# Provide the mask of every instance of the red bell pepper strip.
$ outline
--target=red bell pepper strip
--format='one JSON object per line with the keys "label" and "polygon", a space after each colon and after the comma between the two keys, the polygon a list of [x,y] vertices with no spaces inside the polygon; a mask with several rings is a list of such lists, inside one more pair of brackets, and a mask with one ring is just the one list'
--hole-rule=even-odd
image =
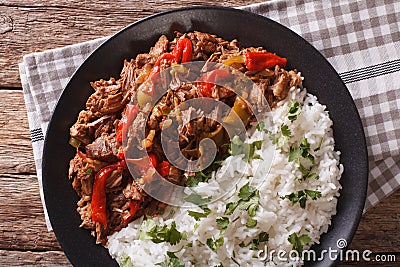
{"label": "red bell pepper strip", "polygon": [[247,52],[245,56],[245,64],[247,69],[251,71],[260,71],[269,68],[273,67],[276,65],[283,67],[286,65],[288,59],[280,57],[272,53],[266,52]]}
{"label": "red bell pepper strip", "polygon": [[231,73],[227,70],[223,69],[216,69],[212,71],[199,78],[199,81],[195,83],[200,87],[199,89],[201,93],[204,97],[208,97],[211,98],[212,96],[212,89],[215,84],[220,81],[228,78],[231,77]]}
{"label": "red bell pepper strip", "polygon": [[132,221],[133,221],[135,215],[138,210],[139,210],[141,202],[140,201],[136,201],[130,200],[129,205],[130,213],[128,218],[123,219],[123,225],[126,225]]}
{"label": "red bell pepper strip", "polygon": [[123,149],[122,148],[121,146],[118,152],[117,157],[117,158],[121,160],[125,158],[125,154]]}
{"label": "red bell pepper strip", "polygon": [[157,166],[158,162],[156,157],[155,154],[151,153],[148,154],[148,155],[151,166],[154,166],[152,167],[157,168]]}
{"label": "red bell pepper strip", "polygon": [[123,113],[116,130],[116,139],[118,142],[122,142],[126,138],[126,134],[129,126],[136,117],[139,111],[139,107],[136,105],[127,104],[127,105]]}
{"label": "red bell pepper strip", "polygon": [[192,49],[193,47],[192,43],[189,38],[181,37],[182,38],[178,39],[175,47],[172,53],[174,56],[176,64],[177,63],[182,62],[180,63],[184,63],[192,61],[192,57],[193,53]]}
{"label": "red bell pepper strip", "polygon": [[121,161],[104,167],[95,175],[93,187],[92,198],[91,202],[92,218],[93,222],[98,222],[102,224],[104,228],[107,227],[107,219],[106,196],[106,181],[108,176],[115,170],[120,169],[122,170],[126,168],[126,164],[125,160],[121,160]]}
{"label": "red bell pepper strip", "polygon": [[145,93],[151,96],[155,95],[154,94],[154,83],[158,80],[159,74],[161,70],[160,66],[162,61],[165,60],[168,62],[174,62],[175,58],[173,54],[169,53],[164,53],[159,57],[155,63],[151,72],[149,75],[148,81],[150,81],[151,85],[149,88],[149,90],[143,91]]}
{"label": "red bell pepper strip", "polygon": [[170,168],[170,163],[167,161],[162,161],[158,166],[158,170],[159,174],[163,177],[165,177],[169,174]]}

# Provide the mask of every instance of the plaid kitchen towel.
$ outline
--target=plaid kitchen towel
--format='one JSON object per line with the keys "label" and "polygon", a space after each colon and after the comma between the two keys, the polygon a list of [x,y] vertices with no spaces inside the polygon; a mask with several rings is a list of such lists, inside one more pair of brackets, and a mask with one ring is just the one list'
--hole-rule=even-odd
{"label": "plaid kitchen towel", "polygon": [[[369,166],[370,170],[368,194],[365,206],[365,211],[400,187],[400,81],[399,77],[400,73],[400,4],[397,0],[363,1],[313,0],[280,0],[246,6],[241,8],[270,18],[290,28],[308,41],[322,53],[334,67],[340,75],[350,91],[360,114],[366,135],[369,155]],[[25,97],[38,176],[41,186],[41,159],[44,135],[55,103],[73,72],[94,49],[106,39],[104,38],[83,43],[25,56],[20,66],[20,74]]]}

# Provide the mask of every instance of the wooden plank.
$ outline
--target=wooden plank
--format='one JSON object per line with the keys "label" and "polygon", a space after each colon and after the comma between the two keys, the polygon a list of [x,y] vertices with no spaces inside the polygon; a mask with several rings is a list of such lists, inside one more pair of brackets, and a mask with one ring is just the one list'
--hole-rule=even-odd
{"label": "wooden plank", "polygon": [[30,137],[26,110],[22,91],[12,90],[0,90],[0,117],[0,173],[35,173],[35,165],[33,157],[32,147]]}
{"label": "wooden plank", "polygon": [[66,257],[63,252],[59,251],[34,252],[9,251],[8,250],[0,250],[0,266],[46,266],[51,267],[68,266],[72,266]]}
{"label": "wooden plank", "polygon": [[0,249],[17,250],[61,250],[53,232],[48,232],[45,224],[45,220],[41,203],[37,178],[35,175],[1,174],[0,179]]}
{"label": "wooden plank", "polygon": [[369,249],[375,253],[388,252],[400,252],[400,216],[399,212],[400,208],[400,190],[398,190],[381,202],[375,207],[371,209],[363,216],[353,241],[349,248],[352,249],[357,249],[361,251]]}
{"label": "wooden plank", "polygon": [[23,55],[30,53],[90,40],[112,34],[137,20],[158,12],[180,7],[195,5],[211,5],[238,6],[260,2],[264,0],[237,0],[216,2],[212,0],[206,0],[196,1],[188,0],[174,1],[170,0],[162,1],[81,1],[77,0],[69,1],[47,1],[43,0],[37,1],[0,1],[0,29],[3,29],[0,40],[0,87],[20,87],[18,68],[18,63],[22,61]]}

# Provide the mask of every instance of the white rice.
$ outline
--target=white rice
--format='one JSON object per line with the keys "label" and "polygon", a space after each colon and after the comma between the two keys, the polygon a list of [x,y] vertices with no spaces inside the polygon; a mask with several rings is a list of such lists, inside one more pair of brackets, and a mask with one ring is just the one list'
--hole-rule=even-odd
{"label": "white rice", "polygon": [[[314,243],[318,243],[321,235],[326,232],[331,222],[331,216],[336,213],[337,198],[341,187],[339,180],[343,171],[343,166],[339,164],[339,152],[334,152],[334,140],[332,136],[332,122],[324,106],[320,104],[315,96],[308,94],[305,89],[292,88],[287,99],[279,104],[265,120],[265,128],[271,131],[273,136],[280,137],[282,124],[288,125],[292,136],[280,147],[273,146],[268,134],[263,131],[255,131],[248,142],[263,140],[262,149],[255,151],[262,159],[254,159],[248,163],[242,159],[242,155],[232,156],[225,160],[221,167],[209,182],[213,186],[204,187],[201,183],[194,190],[200,194],[213,197],[217,196],[224,186],[241,177],[237,185],[239,189],[252,179],[251,185],[259,189],[260,194],[258,211],[253,219],[258,220],[255,228],[245,226],[249,216],[245,210],[236,209],[232,215],[224,215],[226,203],[239,200],[235,189],[217,201],[207,204],[212,213],[198,222],[187,213],[188,208],[168,208],[164,216],[153,218],[158,225],[169,225],[175,221],[178,231],[187,233],[187,238],[174,246],[164,242],[156,244],[149,240],[139,240],[142,219],[132,222],[125,228],[109,237],[108,251],[119,263],[128,256],[134,266],[151,266],[168,260],[167,251],[173,252],[187,266],[214,266],[222,263],[225,266],[237,266],[232,257],[242,266],[294,266],[301,265],[302,261],[287,260],[283,262],[276,257],[260,259],[256,256],[259,251],[239,246],[241,242],[249,243],[262,232],[269,233],[269,241],[259,244],[259,249],[268,248],[268,252],[283,250],[288,253],[292,250],[292,245],[288,240],[289,234],[296,233],[298,237],[306,233],[312,241],[303,247],[307,249]],[[318,173],[320,179],[308,179],[296,182],[295,177],[301,177],[298,164],[294,161],[288,162],[290,147],[297,147],[302,137],[306,137],[310,145],[310,152],[316,157],[311,171]],[[315,201],[308,198],[305,210],[298,204],[279,197],[304,189],[317,190],[323,195]],[[288,119],[289,99],[296,99],[302,106],[302,111],[296,120],[291,123]],[[214,252],[205,244],[208,238],[217,238],[221,236],[224,240],[223,245]],[[221,235],[215,219],[229,216],[230,222],[226,232]],[[314,151],[319,145],[322,138],[322,143],[319,150]],[[202,211],[199,207],[189,209]],[[271,168],[265,163],[272,162]],[[231,222],[238,217],[237,221]]]}

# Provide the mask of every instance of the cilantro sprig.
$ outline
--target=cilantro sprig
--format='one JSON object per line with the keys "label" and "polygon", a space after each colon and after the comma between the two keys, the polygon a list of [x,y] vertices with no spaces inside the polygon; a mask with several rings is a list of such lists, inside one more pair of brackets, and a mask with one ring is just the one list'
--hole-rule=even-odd
{"label": "cilantro sprig", "polygon": [[269,239],[269,234],[265,232],[261,232],[258,236],[258,237],[254,239],[250,242],[247,244],[246,244],[243,242],[242,242],[238,245],[243,248],[244,247],[249,247],[250,250],[258,250],[259,244],[265,242],[267,242]]}
{"label": "cilantro sprig", "polygon": [[217,249],[217,248],[222,246],[224,242],[224,241],[223,237],[219,237],[218,239],[210,238],[209,237],[206,241],[207,246],[213,251],[215,252]]}
{"label": "cilantro sprig", "polygon": [[310,144],[309,144],[307,139],[305,137],[301,139],[299,147],[295,148],[291,147],[288,161],[290,162],[294,161],[299,160],[302,158],[308,159],[311,163],[314,163],[314,156],[309,153],[310,149]]}
{"label": "cilantro sprig", "polygon": [[289,106],[288,119],[292,122],[297,119],[298,115],[301,113],[302,109],[301,105],[295,100],[290,100]]}
{"label": "cilantro sprig", "polygon": [[301,177],[297,177],[296,180],[301,181],[305,181],[307,179],[314,179],[318,180],[319,179],[319,175],[317,173],[313,172],[311,172],[311,166],[310,168],[306,168],[301,164],[299,164],[299,169],[302,174],[302,176]]}
{"label": "cilantro sprig", "polygon": [[293,205],[297,203],[299,203],[300,207],[304,209],[305,209],[307,200],[309,196],[312,200],[315,200],[321,197],[321,192],[312,190],[304,189],[281,197],[281,199],[287,199],[291,201]]}
{"label": "cilantro sprig", "polygon": [[291,233],[293,234],[289,235],[288,240],[293,246],[293,250],[295,250],[299,252],[300,254],[303,250],[303,246],[311,242],[312,241],[310,237],[308,235],[304,234],[298,237],[296,233]]}
{"label": "cilantro sprig", "polygon": [[248,162],[253,159],[259,159],[260,157],[259,155],[255,154],[255,151],[261,149],[262,143],[264,141],[255,141],[251,143],[244,143],[238,135],[235,135],[232,139],[230,144],[230,148],[228,152],[232,155],[235,155],[244,154],[243,160],[247,161]]}
{"label": "cilantro sprig", "polygon": [[180,232],[176,229],[176,223],[174,222],[171,223],[170,227],[166,226],[167,225],[162,226],[158,226],[152,218],[147,218],[142,224],[140,231],[140,240],[150,240],[155,243],[167,242],[172,245],[176,245],[178,243],[184,238],[184,234]]}
{"label": "cilantro sprig", "polygon": [[236,202],[231,202],[227,204],[226,205],[225,215],[229,215],[233,214],[233,213],[238,206],[240,210],[245,210],[249,213],[247,214],[251,217],[254,217],[259,207],[259,190],[251,186],[250,187],[250,183],[246,183],[243,187],[241,187],[239,191],[238,196],[240,200]]}

